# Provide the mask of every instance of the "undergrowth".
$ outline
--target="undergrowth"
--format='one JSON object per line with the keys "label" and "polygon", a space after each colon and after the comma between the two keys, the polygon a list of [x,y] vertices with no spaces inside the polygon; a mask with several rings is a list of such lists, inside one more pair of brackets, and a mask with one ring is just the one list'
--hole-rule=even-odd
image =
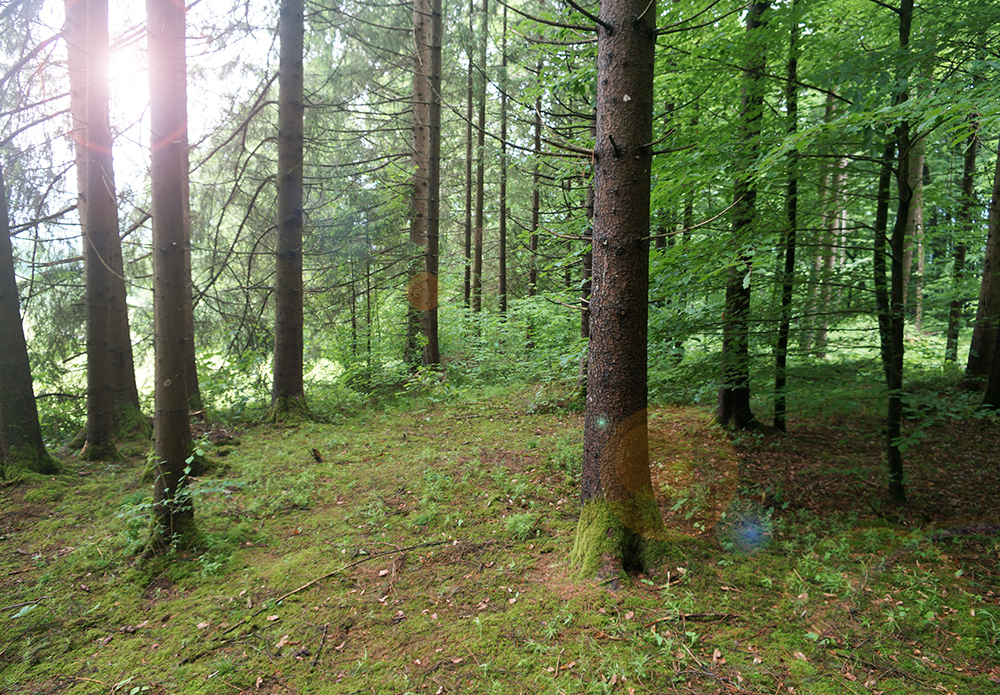
{"label": "undergrowth", "polygon": [[[404,393],[379,410],[328,411],[326,422],[252,426],[210,448],[209,455],[225,461],[218,473],[191,481],[200,538],[198,548],[150,561],[137,560],[148,527],[151,502],[140,459],[111,464],[70,461],[68,474],[4,489],[0,512],[0,623],[0,692],[123,693],[579,693],[986,693],[999,691],[1000,587],[995,570],[1000,551],[996,536],[972,534],[941,539],[909,517],[846,509],[820,515],[804,504],[797,489],[747,477],[742,453],[731,449],[704,411],[690,408],[651,409],[653,465],[675,469],[660,506],[700,542],[617,591],[571,580],[568,559],[578,516],[582,416],[563,407],[538,408],[538,385],[443,402]],[[780,441],[749,443],[763,450],[788,446]],[[851,462],[866,476],[869,460]],[[733,499],[715,504],[720,489]]]}

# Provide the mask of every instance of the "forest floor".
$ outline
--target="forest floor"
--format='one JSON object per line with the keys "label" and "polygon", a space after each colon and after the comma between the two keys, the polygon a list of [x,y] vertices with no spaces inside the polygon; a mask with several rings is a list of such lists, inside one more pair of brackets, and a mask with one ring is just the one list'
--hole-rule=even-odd
{"label": "forest floor", "polygon": [[68,458],[66,474],[0,488],[0,693],[228,694],[247,693],[699,693],[1000,693],[1000,425],[995,418],[941,421],[920,427],[906,456],[910,503],[899,507],[884,500],[884,456],[878,422],[858,411],[789,421],[789,435],[725,437],[702,408],[651,407],[650,446],[654,478],[667,524],[689,537],[661,567],[614,590],[574,577],[568,564],[579,506],[577,480],[582,448],[582,416],[558,410],[533,386],[442,404],[418,398],[324,423],[210,427],[201,442],[217,469],[191,482],[201,546],[155,561],[138,561],[148,524],[150,482],[144,475],[146,445],[135,445],[124,463],[87,463]]}

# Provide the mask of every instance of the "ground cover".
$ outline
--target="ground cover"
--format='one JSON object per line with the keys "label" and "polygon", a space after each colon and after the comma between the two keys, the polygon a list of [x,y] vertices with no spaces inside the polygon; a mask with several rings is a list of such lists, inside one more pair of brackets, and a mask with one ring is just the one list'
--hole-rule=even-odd
{"label": "ground cover", "polygon": [[441,404],[414,398],[326,423],[207,428],[201,444],[219,467],[193,482],[193,501],[203,538],[199,549],[155,561],[136,561],[148,521],[149,487],[142,455],[113,465],[69,460],[67,474],[1,489],[0,515],[0,692],[21,693],[725,693],[1000,693],[1000,578],[998,426],[992,419],[943,420],[923,426],[907,456],[911,504],[897,508],[882,502],[883,465],[877,424],[862,411],[819,414],[790,423],[791,437],[757,436],[728,440],[702,408],[652,407],[650,426],[654,481],[668,525],[691,539],[656,572],[632,578],[616,591],[574,578],[567,564],[578,512],[577,472],[581,455],[581,415],[542,403],[533,387]]}

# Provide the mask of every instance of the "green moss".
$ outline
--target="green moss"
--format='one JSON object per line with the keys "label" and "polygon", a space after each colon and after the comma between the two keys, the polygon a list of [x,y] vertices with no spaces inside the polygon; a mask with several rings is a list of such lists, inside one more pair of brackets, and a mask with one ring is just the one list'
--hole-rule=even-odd
{"label": "green moss", "polygon": [[623,502],[604,500],[591,500],[582,507],[571,554],[571,564],[580,578],[597,577],[602,580],[615,581],[623,571],[644,571],[654,566],[658,559],[669,553],[669,538],[655,499],[651,494],[634,496]]}
{"label": "green moss", "polygon": [[32,474],[50,475],[60,473],[61,469],[59,461],[50,455],[44,448],[40,450],[30,445],[10,448],[0,460],[0,479],[16,481],[22,481]]}
{"label": "green moss", "polygon": [[273,403],[263,419],[264,422],[289,424],[299,422],[312,420],[313,416],[303,396],[290,398],[285,397],[276,399]]}

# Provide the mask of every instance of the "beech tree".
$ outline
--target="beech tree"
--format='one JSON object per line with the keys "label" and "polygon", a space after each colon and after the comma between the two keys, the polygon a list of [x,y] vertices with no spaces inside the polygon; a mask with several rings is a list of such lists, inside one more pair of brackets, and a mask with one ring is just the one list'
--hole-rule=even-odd
{"label": "beech tree", "polygon": [[154,488],[151,551],[160,552],[169,548],[171,544],[188,542],[194,529],[194,508],[190,496],[185,494],[191,450],[187,387],[185,296],[186,292],[185,257],[191,252],[185,226],[184,168],[187,161],[187,114],[186,95],[185,6],[171,0],[147,0],[147,48],[149,64],[150,96],[152,211],[152,236],[154,279],[154,345],[155,353]]}
{"label": "beech tree", "polygon": [[656,5],[648,0],[604,0],[597,18],[598,39],[593,241],[593,277],[590,304],[589,368],[584,429],[584,453],[581,483],[582,507],[571,560],[582,575],[609,574],[646,567],[651,545],[665,530],[653,490],[649,465],[647,410],[647,327],[650,188]]}
{"label": "beech tree", "polygon": [[749,50],[745,69],[739,126],[739,160],[734,192],[732,231],[735,260],[730,268],[726,288],[725,311],[723,319],[722,380],[718,395],[716,418],[719,423],[729,428],[740,429],[747,427],[756,420],[750,405],[750,370],[749,337],[751,282],[753,263],[751,248],[755,231],[757,189],[755,162],[758,153],[764,104],[764,81],[765,53],[762,35],[769,2],[752,2],[749,7],[746,22]]}

